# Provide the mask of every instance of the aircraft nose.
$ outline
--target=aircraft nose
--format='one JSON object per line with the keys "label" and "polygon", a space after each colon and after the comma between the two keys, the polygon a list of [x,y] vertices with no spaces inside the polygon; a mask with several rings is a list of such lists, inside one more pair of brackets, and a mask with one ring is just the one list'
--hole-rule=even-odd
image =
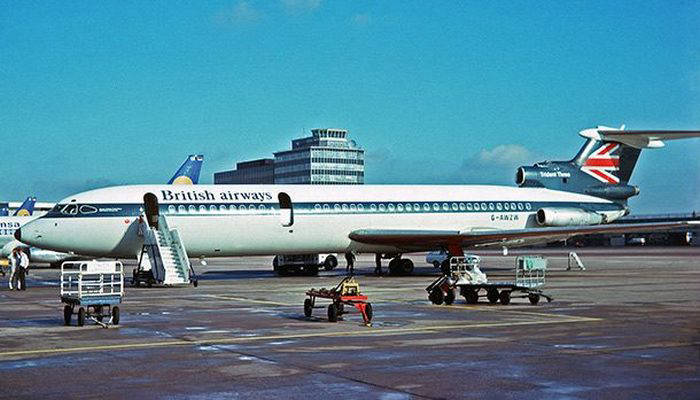
{"label": "aircraft nose", "polygon": [[17,241],[21,241],[21,229],[16,229],[14,233],[14,236]]}

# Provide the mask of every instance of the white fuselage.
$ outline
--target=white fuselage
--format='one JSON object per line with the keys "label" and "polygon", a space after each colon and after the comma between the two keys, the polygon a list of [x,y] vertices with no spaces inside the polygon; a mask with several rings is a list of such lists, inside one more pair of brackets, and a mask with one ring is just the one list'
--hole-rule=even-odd
{"label": "white fuselage", "polygon": [[[493,186],[407,185],[354,185],[332,186],[298,185],[200,185],[181,188],[165,185],[141,185],[106,188],[86,192],[63,199],[52,211],[22,228],[21,241],[52,250],[99,256],[120,257],[134,257],[141,249],[144,240],[138,234],[138,217],[145,212],[144,197],[149,192],[157,197],[159,214],[166,216],[170,228],[178,230],[190,257],[287,254],[355,251],[360,252],[390,252],[399,250],[393,247],[364,245],[348,238],[350,232],[361,229],[447,230],[472,231],[519,229],[536,226],[535,213],[540,207],[578,207],[605,214],[610,221],[622,214],[621,206],[606,200],[580,194],[543,189]],[[291,207],[284,199],[286,195],[291,201]]]}

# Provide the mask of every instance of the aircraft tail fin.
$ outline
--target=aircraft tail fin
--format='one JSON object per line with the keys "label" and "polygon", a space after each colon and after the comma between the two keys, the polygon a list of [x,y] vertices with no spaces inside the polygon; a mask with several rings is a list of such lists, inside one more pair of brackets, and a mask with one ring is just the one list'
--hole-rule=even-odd
{"label": "aircraft tail fin", "polygon": [[197,184],[199,180],[199,177],[203,160],[203,155],[189,155],[185,161],[168,182],[168,184]]}
{"label": "aircraft tail fin", "polygon": [[628,198],[639,194],[639,188],[628,184],[642,149],[663,147],[666,140],[700,137],[700,131],[641,130],[625,131],[623,126],[618,129],[601,126],[595,128],[583,130],[579,134],[588,140],[571,161],[547,161],[538,163],[532,166],[523,166],[518,169],[515,182],[522,187],[544,187],[550,189],[582,193],[624,203]]}
{"label": "aircraft tail fin", "polygon": [[14,212],[13,216],[30,216],[33,214],[34,208],[36,202],[36,198],[31,196],[25,199],[25,200],[18,209]]}

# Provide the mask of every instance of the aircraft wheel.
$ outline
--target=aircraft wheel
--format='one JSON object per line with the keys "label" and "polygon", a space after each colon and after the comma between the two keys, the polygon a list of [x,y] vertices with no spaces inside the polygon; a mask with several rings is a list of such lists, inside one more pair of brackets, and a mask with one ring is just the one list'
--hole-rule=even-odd
{"label": "aircraft wheel", "polygon": [[493,304],[497,303],[499,299],[499,293],[497,289],[493,288],[492,288],[487,291],[487,298],[490,303]]}
{"label": "aircraft wheel", "polygon": [[324,262],[324,268],[326,271],[330,271],[336,268],[338,264],[338,261],[336,257],[332,255],[328,255],[330,256],[327,256]]}
{"label": "aircraft wheel", "polygon": [[429,300],[434,304],[439,305],[443,303],[444,299],[444,294],[442,290],[438,287],[432,289],[429,295]]}
{"label": "aircraft wheel", "polygon": [[452,305],[454,302],[456,297],[455,290],[453,289],[449,289],[447,292],[447,293],[444,298],[444,303],[447,305]]}
{"label": "aircraft wheel", "polygon": [[399,268],[398,268],[400,264],[400,259],[395,258],[391,260],[390,261],[388,265],[389,273],[391,275],[396,275]]}
{"label": "aircraft wheel", "polygon": [[477,304],[478,302],[478,290],[469,289],[465,290],[463,296],[464,294],[465,299],[468,304]]}
{"label": "aircraft wheel", "polygon": [[510,304],[511,297],[510,296],[510,291],[506,290],[502,290],[499,295],[500,301],[502,305],[506,305]]}
{"label": "aircraft wheel", "polygon": [[328,307],[328,318],[329,322],[337,322],[338,320],[338,309],[335,304],[336,303],[331,303]]}
{"label": "aircraft wheel", "polygon": [[401,259],[400,264],[400,270],[402,275],[409,275],[413,273],[414,267],[412,260],[408,259]]}
{"label": "aircraft wheel", "polygon": [[69,324],[70,326],[73,311],[71,306],[67,305],[65,305],[64,308],[64,325],[68,326]]}
{"label": "aircraft wheel", "polygon": [[85,314],[85,309],[82,307],[80,307],[77,314],[77,325],[80,326],[84,326],[85,318],[86,312]]}
{"label": "aircraft wheel", "polygon": [[529,294],[528,295],[528,299],[532,305],[536,305],[538,304],[540,299],[540,295],[535,293],[531,293]]}
{"label": "aircraft wheel", "polygon": [[304,316],[308,318],[312,316],[312,314],[313,308],[311,299],[307,298],[304,302]]}
{"label": "aircraft wheel", "polygon": [[120,320],[120,310],[118,306],[114,306],[111,311],[112,317],[112,321],[111,321],[113,325],[118,325]]}

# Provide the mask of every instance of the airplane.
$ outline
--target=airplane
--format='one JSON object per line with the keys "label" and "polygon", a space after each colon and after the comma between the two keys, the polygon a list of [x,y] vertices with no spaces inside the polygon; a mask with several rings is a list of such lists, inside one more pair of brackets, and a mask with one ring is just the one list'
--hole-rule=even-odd
{"label": "airplane", "polygon": [[[27,246],[14,239],[14,232],[28,222],[37,218],[32,216],[36,199],[35,197],[28,197],[15,213],[13,217],[0,217],[0,258],[8,258],[12,250],[16,247],[23,247],[28,253],[31,262],[48,263],[53,267],[60,266],[61,262],[72,260],[85,258],[77,255],[82,253],[70,251],[59,252],[45,249],[40,246]],[[179,185],[198,184],[203,159],[203,155],[189,155],[183,163],[168,182],[170,184]]]}
{"label": "airplane", "polygon": [[662,147],[665,140],[700,137],[700,131],[629,131],[599,126],[579,132],[587,141],[572,160],[564,161],[546,161],[518,168],[516,176],[517,187],[485,185],[199,185],[190,189],[178,189],[164,185],[117,186],[89,191],[66,197],[45,215],[16,231],[16,238],[26,243],[59,251],[73,251],[83,254],[133,259],[145,242],[139,232],[143,212],[151,228],[157,229],[160,216],[167,218],[167,227],[177,229],[188,258],[203,257],[346,252],[396,254],[389,264],[390,272],[410,274],[414,263],[400,256],[405,253],[445,249],[453,256],[463,255],[463,248],[509,248],[563,240],[577,235],[597,233],[616,233],[663,230],[687,226],[687,222],[627,224],[614,224],[615,220],[629,213],[627,199],[638,194],[640,189],[628,183],[642,149]]}

